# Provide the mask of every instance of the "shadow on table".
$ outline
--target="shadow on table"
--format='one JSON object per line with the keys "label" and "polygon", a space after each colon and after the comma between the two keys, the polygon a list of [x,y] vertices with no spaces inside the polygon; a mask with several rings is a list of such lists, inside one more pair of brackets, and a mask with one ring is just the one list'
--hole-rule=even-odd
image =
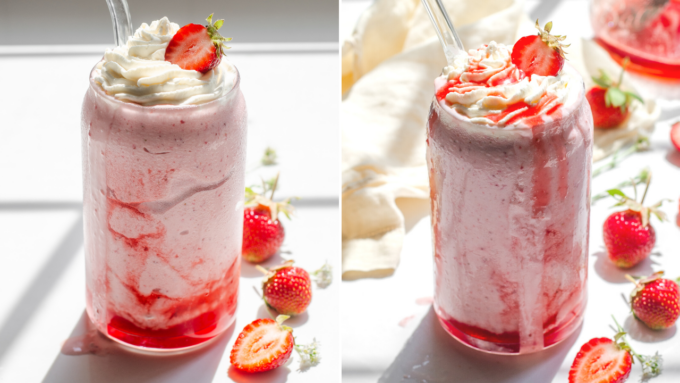
{"label": "shadow on table", "polygon": [[633,314],[630,314],[626,319],[623,325],[624,329],[630,336],[634,340],[646,343],[656,343],[665,341],[672,338],[675,334],[677,330],[677,324],[669,328],[661,330],[653,330],[651,329],[635,318]]}
{"label": "shadow on table", "polygon": [[379,383],[404,382],[413,382],[482,383],[549,382],[553,380],[569,350],[576,341],[582,327],[560,344],[540,353],[520,356],[504,356],[488,354],[473,350],[453,339],[441,326],[432,307],[431,307],[398,356],[379,379]]}
{"label": "shadow on table", "polygon": [[[264,274],[256,268],[257,264],[251,263],[242,258],[241,263],[241,272],[240,276],[246,278],[257,278],[262,279],[264,276]],[[278,252],[269,259],[259,264],[261,267],[268,269],[280,265],[286,261],[282,256],[281,252]]]}
{"label": "shadow on table", "polygon": [[[104,355],[100,356],[90,354],[74,356],[61,353],[56,358],[45,377],[42,383],[117,383],[121,382],[130,383],[142,382],[147,383],[157,382],[170,383],[195,383],[212,382],[217,373],[226,374],[226,371],[217,371],[219,365],[225,351],[226,346],[234,331],[234,324],[225,333],[221,335],[211,344],[202,349],[184,355],[170,356],[148,356],[131,353],[115,345],[114,341],[108,341],[111,349]],[[81,336],[87,332],[89,320],[85,311],[70,335],[71,339]]]}
{"label": "shadow on table", "polygon": [[659,256],[659,253],[653,253],[648,257],[630,269],[623,269],[616,266],[613,262],[609,260],[607,252],[602,250],[592,254],[592,256],[598,257],[594,265],[594,269],[598,276],[609,283],[624,284],[630,284],[632,285],[630,281],[626,279],[625,275],[628,274],[635,277],[642,276],[647,276],[653,274],[654,270],[653,266],[658,264],[653,257]]}
{"label": "shadow on table", "polygon": [[668,150],[666,157],[665,157],[668,162],[677,167],[680,167],[680,151],[672,147]]}
{"label": "shadow on table", "polygon": [[232,366],[229,366],[228,373],[229,378],[238,383],[284,383],[287,381],[287,377],[290,372],[289,368],[285,366],[282,366],[273,370],[259,373],[250,373],[242,372]]}

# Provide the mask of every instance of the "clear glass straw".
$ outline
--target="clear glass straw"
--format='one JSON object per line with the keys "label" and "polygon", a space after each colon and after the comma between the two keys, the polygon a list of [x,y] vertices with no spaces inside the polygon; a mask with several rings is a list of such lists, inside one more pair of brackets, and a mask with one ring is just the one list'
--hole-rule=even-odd
{"label": "clear glass straw", "polygon": [[444,50],[448,65],[452,65],[455,55],[464,52],[464,48],[462,42],[456,32],[448,16],[448,14],[441,0],[421,0],[429,16]]}
{"label": "clear glass straw", "polygon": [[115,42],[117,46],[122,46],[127,43],[128,37],[132,35],[131,17],[126,0],[106,0],[110,12],[113,25],[114,35]]}

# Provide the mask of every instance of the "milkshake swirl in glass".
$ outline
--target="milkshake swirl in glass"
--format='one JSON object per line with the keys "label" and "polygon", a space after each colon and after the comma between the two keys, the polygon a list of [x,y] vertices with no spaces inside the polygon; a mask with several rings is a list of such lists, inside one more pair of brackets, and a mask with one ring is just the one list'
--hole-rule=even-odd
{"label": "milkshake swirl in glass", "polygon": [[224,58],[218,66],[204,74],[182,68],[164,60],[165,47],[180,27],[164,18],[149,25],[143,24],[124,46],[109,50],[91,72],[90,85],[83,102],[81,123],[83,156],[85,249],[87,281],[87,313],[100,332],[121,343],[143,351],[174,352],[195,348],[226,330],[234,322],[239,282],[242,233],[246,131],[246,109],[236,68]]}
{"label": "milkshake swirl in glass", "polygon": [[586,299],[590,180],[592,149],[592,115],[584,94],[584,84],[577,72],[567,64],[554,76],[525,76],[511,61],[511,47],[492,42],[476,50],[460,54],[435,82],[436,94],[432,104],[428,123],[427,158],[430,182],[435,275],[435,311],[442,325],[451,335],[466,345],[488,352],[506,354],[523,354],[542,350],[562,340],[572,333],[581,322]]}

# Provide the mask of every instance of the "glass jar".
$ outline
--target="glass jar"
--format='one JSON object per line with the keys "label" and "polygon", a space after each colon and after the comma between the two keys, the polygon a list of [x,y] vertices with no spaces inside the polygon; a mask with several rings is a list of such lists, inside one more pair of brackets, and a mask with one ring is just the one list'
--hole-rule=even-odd
{"label": "glass jar", "polygon": [[435,97],[431,106],[427,132],[427,160],[430,180],[435,282],[434,308],[441,324],[448,333],[466,345],[486,352],[504,354],[524,354],[542,350],[566,338],[580,325],[587,297],[586,286],[588,263],[589,213],[593,123],[582,80],[572,69],[573,76],[579,81],[577,101],[551,112],[549,122],[539,122],[530,127],[500,127],[474,123],[458,114]]}
{"label": "glass jar", "polygon": [[122,101],[106,94],[90,75],[90,85],[83,102],[81,117],[84,196],[84,239],[87,279],[87,313],[99,331],[114,340],[140,351],[163,352],[180,352],[197,347],[227,329],[235,319],[239,283],[242,234],[246,136],[246,105],[237,79],[232,90],[217,99],[203,104],[182,106],[167,105],[145,106]]}

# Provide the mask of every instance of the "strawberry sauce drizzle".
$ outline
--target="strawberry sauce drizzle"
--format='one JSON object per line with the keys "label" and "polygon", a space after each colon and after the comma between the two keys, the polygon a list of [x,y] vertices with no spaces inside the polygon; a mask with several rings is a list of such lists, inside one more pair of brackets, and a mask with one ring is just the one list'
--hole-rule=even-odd
{"label": "strawberry sauce drizzle", "polygon": [[[115,239],[124,243],[129,255],[143,261],[150,255],[154,255],[162,262],[177,272],[181,278],[191,285],[202,286],[202,293],[188,297],[174,298],[162,293],[157,289],[146,295],[138,290],[140,270],[132,270],[120,282],[136,300],[142,311],[150,312],[152,307],[160,301],[165,306],[169,301],[174,303],[162,313],[168,321],[192,312],[201,312],[193,318],[167,328],[155,329],[141,327],[126,318],[139,316],[131,313],[120,313],[109,306],[107,330],[109,336],[134,346],[164,349],[170,349],[187,347],[202,343],[211,339],[224,329],[234,317],[237,303],[239,270],[240,264],[238,257],[221,279],[198,283],[190,281],[186,274],[171,265],[162,247],[166,233],[163,225],[151,215],[139,211],[137,207],[140,203],[124,203],[108,195],[108,210],[107,215],[108,229]],[[134,217],[147,224],[139,235],[131,238],[117,231],[112,224],[112,219],[116,210],[125,212],[128,224],[135,225]],[[201,259],[193,265],[202,264]]]}
{"label": "strawberry sauce drizzle", "polygon": [[[446,84],[436,91],[436,99],[441,102],[450,93],[465,94],[476,90],[518,83],[526,77],[524,73],[515,67],[508,56],[502,70],[486,78],[482,75],[489,69],[481,65],[481,61],[470,57],[468,70],[455,78],[449,80]],[[543,123],[542,114],[550,115],[559,111],[560,103],[551,104],[558,97],[553,94],[545,94],[536,105],[529,104],[522,100],[510,105],[500,113],[494,114],[490,113],[485,118],[497,123],[510,114],[524,108],[527,108],[502,124],[506,125],[522,121],[525,125],[532,126]],[[491,91],[487,96],[505,98],[503,93],[499,91]],[[468,79],[462,79],[464,74]]]}

